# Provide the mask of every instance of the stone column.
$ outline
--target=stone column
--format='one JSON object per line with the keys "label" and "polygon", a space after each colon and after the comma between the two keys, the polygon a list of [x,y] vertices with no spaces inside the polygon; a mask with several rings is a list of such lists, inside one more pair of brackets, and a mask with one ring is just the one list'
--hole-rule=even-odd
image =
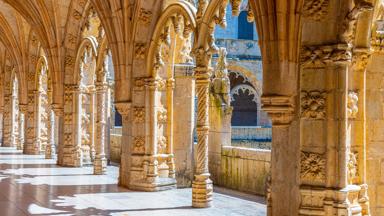
{"label": "stone column", "polygon": [[[54,124],[51,124],[51,128],[53,132],[54,136],[50,138],[53,138],[53,142],[55,145],[55,147],[57,155],[57,164],[59,165],[63,165],[63,156],[64,136],[64,111],[63,107],[59,104],[52,104],[52,109],[54,116]],[[53,125],[53,130],[52,128]]]}
{"label": "stone column", "polygon": [[12,95],[8,94],[4,95],[4,102],[3,121],[3,131],[4,129],[3,138],[3,147],[11,147],[12,145],[12,136],[11,138],[12,130],[12,114],[11,109],[12,111],[12,105],[11,101]]}
{"label": "stone column", "polygon": [[[197,148],[195,172],[194,180],[192,184],[192,206],[198,208],[203,208],[211,206],[213,189],[213,185],[210,179],[210,174],[208,168],[208,146],[209,124],[209,88],[211,69],[207,65],[209,64],[205,64],[201,67],[197,66],[195,70],[196,83],[197,105]],[[206,54],[205,52],[199,54]]]}
{"label": "stone column", "polygon": [[367,150],[367,144],[366,146],[367,138],[366,133],[367,129],[366,106],[367,99],[366,98],[366,92],[367,88],[366,83],[367,65],[371,55],[369,48],[356,48],[353,53],[352,70],[349,76],[349,86],[347,104],[348,128],[351,128],[351,146],[348,150],[348,158],[347,162],[348,174],[348,183],[350,184],[359,186],[360,188],[358,201],[362,209],[362,215],[370,215],[368,192],[367,175],[367,158],[366,154]]}
{"label": "stone column", "polygon": [[19,141],[17,146],[17,150],[23,150],[25,139],[25,114],[27,113],[28,109],[28,105],[26,104],[20,104],[19,106],[20,110],[19,117]]}
{"label": "stone column", "polygon": [[81,138],[81,117],[80,112],[77,112],[82,110],[81,105],[81,93],[80,88],[76,85],[65,85],[64,99],[65,104],[64,113],[64,145],[62,149],[62,166],[77,167],[81,167],[83,163],[82,159]]}
{"label": "stone column", "polygon": [[[267,112],[272,122],[272,132],[273,136],[272,141],[271,162],[271,175],[267,181],[267,211],[269,216],[282,215],[283,212],[288,212],[298,210],[293,205],[298,205],[299,201],[298,195],[297,176],[299,171],[296,159],[299,154],[299,148],[295,139],[297,136],[297,122],[294,121],[294,114],[295,110],[294,105],[294,97],[279,95],[264,95],[262,98],[263,110]],[[274,203],[278,203],[278,205],[274,205]]]}
{"label": "stone column", "polygon": [[175,65],[175,77],[174,102],[174,119],[177,120],[173,122],[174,128],[178,128],[174,132],[174,149],[177,185],[178,188],[185,187],[191,187],[193,179],[194,155],[194,143],[195,111],[195,82],[193,76],[193,71],[194,65]]}
{"label": "stone column", "polygon": [[55,130],[54,132],[55,126],[55,115],[51,108],[51,105],[49,105],[49,107],[47,111],[48,115],[47,128],[48,137],[47,135],[48,140],[47,141],[47,145],[45,151],[45,159],[51,159],[53,158],[55,142],[54,143],[54,138]]}
{"label": "stone column", "polygon": [[132,136],[131,129],[132,125],[131,103],[129,102],[115,102],[115,106],[118,112],[121,114],[122,118],[122,123],[121,158],[121,162],[119,172],[119,185],[124,186],[129,188],[130,186],[131,174],[131,162],[132,158],[131,151]]}
{"label": "stone column", "polygon": [[175,178],[175,169],[174,150],[174,142],[173,144],[174,136],[174,129],[173,131],[174,125],[174,117],[173,119],[174,114],[173,110],[174,102],[174,97],[175,79],[171,78],[167,80],[166,94],[167,102],[167,132],[166,132],[168,140],[167,145],[167,153],[169,157],[168,156],[167,164],[169,168],[169,178]]}
{"label": "stone column", "polygon": [[26,141],[24,146],[23,153],[26,154],[35,155],[40,154],[40,139],[38,135],[39,131],[37,126],[39,125],[38,112],[37,110],[39,102],[38,103],[39,99],[38,91],[30,90],[32,91],[28,91],[28,111],[26,117],[25,116],[26,122]]}
{"label": "stone column", "polygon": [[94,161],[94,174],[100,175],[101,174],[105,174],[107,166],[107,160],[105,156],[105,150],[104,152],[105,147],[106,135],[106,113],[108,108],[106,106],[107,100],[106,96],[107,96],[108,85],[107,85],[103,83],[97,83],[96,86],[97,103],[96,126],[96,138],[95,151],[96,153]]}

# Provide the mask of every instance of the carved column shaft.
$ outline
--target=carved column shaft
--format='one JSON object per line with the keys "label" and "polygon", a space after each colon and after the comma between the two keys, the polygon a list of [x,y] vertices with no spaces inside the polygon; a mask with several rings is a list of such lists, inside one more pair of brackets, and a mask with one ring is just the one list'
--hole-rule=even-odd
{"label": "carved column shaft", "polygon": [[62,151],[62,166],[71,166],[78,167],[82,166],[82,162],[81,137],[81,114],[82,106],[81,99],[81,92],[78,86],[74,85],[67,85],[65,88],[65,98],[64,121],[64,145]]}
{"label": "carved column shaft", "polygon": [[3,127],[4,131],[3,136],[3,146],[6,147],[11,147],[12,145],[12,136],[11,138],[12,130],[12,98],[11,94],[8,94],[4,95],[4,104],[3,121]]}
{"label": "carved column shaft", "polygon": [[48,135],[47,145],[45,149],[45,159],[51,159],[53,158],[55,142],[54,140],[55,116],[54,112],[52,110],[50,105],[49,108],[47,111],[48,116],[47,127],[47,137]]}
{"label": "carved column shaft", "polygon": [[106,108],[107,98],[106,100],[108,86],[106,85],[101,84],[97,84],[96,88],[97,100],[97,105],[96,128],[96,138],[95,151],[96,153],[94,163],[94,174],[105,174],[107,166],[107,162],[104,149],[105,149],[106,133],[106,120],[107,106]]}
{"label": "carved column shaft", "polygon": [[212,181],[210,179],[210,174],[208,168],[208,146],[209,124],[209,94],[210,72],[211,68],[202,68],[197,67],[195,72],[196,76],[197,114],[197,150],[196,165],[195,178],[193,182],[192,189],[192,203],[193,207],[203,208],[211,206],[213,187]]}
{"label": "carved column shaft", "polygon": [[149,154],[148,168],[146,175],[147,175],[147,181],[153,183],[158,180],[158,162],[157,158],[158,148],[158,133],[157,129],[158,125],[157,118],[157,104],[156,102],[159,94],[158,90],[159,86],[158,80],[154,79],[150,79],[147,83],[146,88],[146,94],[148,97],[148,104],[147,108],[149,111],[145,113],[149,114],[149,130],[146,130],[146,133],[149,134],[150,145],[149,146],[149,152],[146,152]]}
{"label": "carved column shaft", "polygon": [[169,177],[171,178],[175,178],[175,165],[173,147],[173,138],[174,140],[173,133],[173,107],[175,80],[172,78],[167,80],[167,131],[167,154],[170,155],[170,156],[167,163],[169,167]]}
{"label": "carved column shaft", "polygon": [[36,127],[39,125],[38,116],[38,106],[39,102],[38,92],[36,91],[29,91],[28,94],[28,111],[26,117],[26,141],[23,150],[24,154],[31,154],[35,155],[40,153],[40,137],[38,136],[39,132],[38,128]]}

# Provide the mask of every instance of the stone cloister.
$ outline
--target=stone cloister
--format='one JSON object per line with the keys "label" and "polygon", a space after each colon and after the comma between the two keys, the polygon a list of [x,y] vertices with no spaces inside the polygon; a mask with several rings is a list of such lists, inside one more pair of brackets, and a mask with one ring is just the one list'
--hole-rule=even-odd
{"label": "stone cloister", "polygon": [[[204,209],[215,206],[214,187],[228,184],[227,179],[230,167],[239,171],[240,164],[230,164],[227,158],[250,158],[263,166],[248,164],[243,166],[255,171],[246,173],[247,185],[254,184],[258,195],[265,195],[267,216],[292,216],[296,215],[379,216],[384,214],[384,1],[378,0],[150,0],[0,0],[0,120],[1,148],[18,150],[22,155],[44,156],[45,160],[54,160],[59,169],[92,167],[94,176],[106,175],[110,164],[115,163],[119,166],[117,186],[134,191],[145,191],[148,197],[178,188],[193,188],[190,196],[192,207]],[[262,62],[262,81],[253,78],[231,91],[230,76],[237,76],[243,71],[229,63],[228,51],[217,43],[216,28],[227,28],[227,15],[235,17],[245,10],[248,22],[256,26]],[[257,112],[266,112],[272,124],[272,146],[270,151],[252,151],[231,149],[231,101],[240,91],[253,93]],[[118,141],[117,154],[113,148],[113,125],[120,119],[122,124]],[[231,184],[243,184],[243,180],[235,180]],[[119,155],[117,161],[112,159],[113,154]]]}

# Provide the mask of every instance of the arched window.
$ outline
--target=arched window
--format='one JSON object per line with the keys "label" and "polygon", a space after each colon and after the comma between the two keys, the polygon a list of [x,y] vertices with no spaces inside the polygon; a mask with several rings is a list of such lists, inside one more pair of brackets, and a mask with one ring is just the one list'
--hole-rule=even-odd
{"label": "arched window", "polygon": [[239,39],[253,40],[254,31],[254,27],[253,23],[249,23],[247,20],[247,11],[242,11],[239,16],[238,21],[238,39]]}

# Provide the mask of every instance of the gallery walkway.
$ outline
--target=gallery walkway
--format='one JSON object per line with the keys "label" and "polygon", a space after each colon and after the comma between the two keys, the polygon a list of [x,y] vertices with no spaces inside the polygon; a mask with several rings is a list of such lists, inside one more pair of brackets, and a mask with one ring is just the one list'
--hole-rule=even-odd
{"label": "gallery walkway", "polygon": [[[261,199],[253,196],[244,197],[240,196],[235,197],[226,195],[222,192],[214,194],[214,207],[206,209],[197,209],[191,208],[191,189],[181,189],[156,193],[134,192],[117,186],[118,167],[108,166],[108,175],[100,176],[92,175],[93,171],[92,167],[76,168],[66,168],[55,166],[55,160],[47,160],[42,156],[36,156],[24,155],[12,148],[0,148],[0,211],[2,216],[45,215],[125,215],[133,216],[138,215],[176,216],[212,215],[243,215],[262,216],[266,215],[266,206],[257,201]],[[227,190],[219,189],[224,192]]]}

